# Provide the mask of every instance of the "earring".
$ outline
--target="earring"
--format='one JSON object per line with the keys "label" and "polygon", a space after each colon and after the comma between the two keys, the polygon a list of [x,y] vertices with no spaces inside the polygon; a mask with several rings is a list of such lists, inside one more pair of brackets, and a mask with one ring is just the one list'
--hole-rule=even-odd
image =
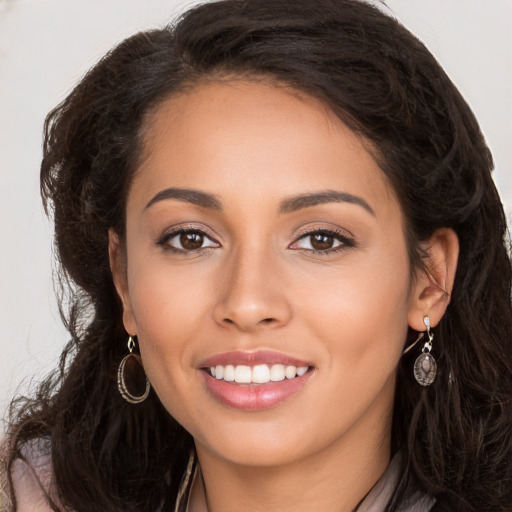
{"label": "earring", "polygon": [[437,370],[437,365],[435,360],[431,353],[432,347],[432,343],[434,336],[430,328],[430,320],[428,316],[424,316],[424,323],[426,327],[428,339],[424,344],[422,349],[422,353],[416,360],[414,364],[414,377],[419,384],[423,386],[428,386],[432,384],[436,376]]}
{"label": "earring", "polygon": [[[142,402],[148,397],[150,389],[150,382],[145,374],[142,362],[141,357],[133,352],[136,343],[130,335],[127,344],[130,353],[123,358],[118,368],[117,375],[117,384],[119,392],[124,400],[131,404],[137,404]],[[135,393],[145,390],[141,393],[133,394],[129,389],[135,390]]]}
{"label": "earring", "polygon": [[418,342],[424,337],[424,333],[422,332],[420,332],[414,342],[413,342],[407,347],[403,350],[402,355],[404,355],[408,353],[411,349],[415,347]]}

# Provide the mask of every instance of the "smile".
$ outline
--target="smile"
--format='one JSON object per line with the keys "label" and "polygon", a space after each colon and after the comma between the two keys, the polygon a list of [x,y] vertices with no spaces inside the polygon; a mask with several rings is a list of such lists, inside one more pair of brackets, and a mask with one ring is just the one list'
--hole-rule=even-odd
{"label": "smile", "polygon": [[209,358],[201,363],[198,368],[208,391],[215,400],[228,407],[248,411],[257,411],[274,407],[300,392],[307,384],[315,371],[315,367],[307,362],[282,353],[270,351],[257,351],[255,352],[235,352],[220,354]]}
{"label": "smile", "polygon": [[308,366],[297,367],[292,365],[274,364],[270,366],[266,364],[262,364],[251,367],[246,365],[221,365],[213,366],[209,369],[211,376],[219,380],[223,380],[226,382],[231,382],[249,384],[264,384],[270,382],[279,382],[288,379],[292,379],[303,376],[308,370]]}

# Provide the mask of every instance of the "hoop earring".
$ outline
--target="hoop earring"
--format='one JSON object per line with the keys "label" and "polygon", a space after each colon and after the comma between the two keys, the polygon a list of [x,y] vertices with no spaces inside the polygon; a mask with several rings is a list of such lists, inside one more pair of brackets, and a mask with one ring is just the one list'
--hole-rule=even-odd
{"label": "hoop earring", "polygon": [[422,353],[419,355],[414,364],[414,376],[416,380],[420,385],[425,387],[431,385],[435,379],[437,371],[437,365],[435,360],[431,353],[432,347],[432,343],[434,336],[430,328],[430,320],[428,316],[424,316],[424,323],[426,327],[428,339],[424,344],[422,349]]}
{"label": "hoop earring", "polygon": [[[135,348],[135,342],[130,335],[127,344],[130,353],[124,357],[119,365],[117,373],[117,386],[120,394],[124,400],[131,404],[137,404],[142,402],[148,397],[150,389],[150,383],[144,371],[141,358],[138,354],[133,353],[133,349]],[[144,384],[144,390],[142,394],[137,395],[132,393],[129,389],[129,387],[137,389],[141,387],[140,377],[143,376]],[[134,378],[133,374],[139,373],[138,378]],[[129,369],[126,376],[125,371],[128,364]]]}

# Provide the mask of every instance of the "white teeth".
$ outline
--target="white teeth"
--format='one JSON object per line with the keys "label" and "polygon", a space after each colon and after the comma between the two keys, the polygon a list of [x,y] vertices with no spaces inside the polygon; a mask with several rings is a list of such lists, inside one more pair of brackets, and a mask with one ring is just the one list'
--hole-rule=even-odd
{"label": "white teeth", "polygon": [[276,364],[271,366],[270,373],[270,380],[274,382],[279,381],[281,381],[285,379],[285,366],[281,364]]}
{"label": "white teeth", "polygon": [[296,376],[296,372],[297,370],[295,366],[287,366],[285,369],[285,375],[287,379],[291,379],[295,377]]}
{"label": "white teeth", "polygon": [[258,365],[253,367],[252,374],[252,382],[257,383],[266,383],[270,381],[270,371],[268,365],[262,364],[264,365]]}
{"label": "white teeth", "polygon": [[234,378],[235,376],[235,382],[240,383],[251,383],[252,379],[252,372],[251,367],[243,365],[239,365],[235,367],[235,372]]}
{"label": "white teeth", "polygon": [[226,365],[224,369],[224,380],[228,382],[231,382],[235,380],[235,369],[233,365]]}
{"label": "white teeth", "polygon": [[210,372],[213,377],[219,380],[223,380],[229,382],[263,384],[270,382],[276,382],[303,376],[308,370],[309,366],[297,367],[291,365],[287,366],[280,364],[275,364],[270,367],[265,364],[252,367],[245,365],[227,365],[225,366],[219,365],[210,368]]}
{"label": "white teeth", "polygon": [[303,375],[307,372],[308,368],[307,366],[305,367],[301,367],[297,368],[297,376],[299,376],[299,377]]}

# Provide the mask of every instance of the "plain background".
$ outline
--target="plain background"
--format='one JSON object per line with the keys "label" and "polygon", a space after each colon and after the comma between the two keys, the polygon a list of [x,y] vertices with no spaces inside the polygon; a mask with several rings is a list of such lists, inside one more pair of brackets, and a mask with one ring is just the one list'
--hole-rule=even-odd
{"label": "plain background", "polygon": [[[51,227],[43,214],[39,196],[38,169],[41,152],[42,125],[47,112],[64,98],[84,72],[118,41],[141,29],[162,26],[196,2],[169,0],[0,0],[0,416],[16,391],[25,392],[54,367],[68,336],[61,324],[53,292]],[[512,138],[512,0],[388,0],[387,4],[397,18],[423,41],[440,62],[475,112],[494,156],[496,165],[495,178],[510,219],[512,212]]]}

